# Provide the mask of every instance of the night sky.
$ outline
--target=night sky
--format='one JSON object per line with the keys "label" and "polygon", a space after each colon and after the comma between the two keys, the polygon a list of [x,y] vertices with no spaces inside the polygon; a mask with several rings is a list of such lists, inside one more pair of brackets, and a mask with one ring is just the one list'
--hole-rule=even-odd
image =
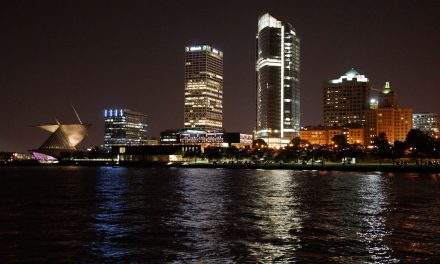
{"label": "night sky", "polygon": [[74,104],[83,121],[93,125],[83,145],[91,146],[103,144],[103,110],[108,107],[127,108],[148,114],[150,136],[158,136],[160,131],[169,128],[183,128],[183,90],[184,46],[205,43],[224,51],[224,128],[229,132],[238,131],[251,133],[255,125],[255,37],[259,13],[267,12],[293,25],[301,39],[301,126],[322,124],[322,81],[338,77],[352,67],[368,77],[376,89],[380,89],[385,81],[390,81],[392,89],[397,93],[399,107],[411,107],[416,111],[440,112],[439,96],[440,68],[440,0],[389,1],[324,1],[312,0],[292,1],[98,1],[11,1],[0,1],[0,91],[0,150],[25,150],[39,147],[49,134],[31,126],[44,123],[54,123],[54,117],[64,123],[77,122],[69,102]]}

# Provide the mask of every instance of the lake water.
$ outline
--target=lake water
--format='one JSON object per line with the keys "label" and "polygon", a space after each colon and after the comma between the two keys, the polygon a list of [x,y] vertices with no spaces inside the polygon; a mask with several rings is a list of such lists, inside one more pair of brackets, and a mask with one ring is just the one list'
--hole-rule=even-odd
{"label": "lake water", "polygon": [[386,263],[407,262],[440,263],[440,174],[404,174],[270,170],[251,170],[172,168],[66,167],[41,167],[0,168],[0,262],[59,263],[71,262],[80,263],[126,262],[139,263],[186,263],[190,262],[215,263],[261,263],[284,262],[315,263],[356,263],[371,262]]}

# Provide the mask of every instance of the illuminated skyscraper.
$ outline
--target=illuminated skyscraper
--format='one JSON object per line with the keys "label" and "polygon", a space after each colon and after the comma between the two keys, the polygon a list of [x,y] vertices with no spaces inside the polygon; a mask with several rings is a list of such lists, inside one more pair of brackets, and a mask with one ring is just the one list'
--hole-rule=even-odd
{"label": "illuminated skyscraper", "polygon": [[340,127],[346,125],[365,125],[365,111],[370,110],[370,87],[369,80],[363,75],[359,74],[356,70],[352,68],[343,75],[337,79],[327,81],[323,86],[323,103],[324,107],[323,111],[324,121],[324,125],[328,127]]}
{"label": "illuminated skyscraper", "polygon": [[111,149],[112,146],[125,145],[146,145],[147,141],[147,118],[144,114],[132,111],[128,109],[108,109],[104,111],[104,126],[105,124],[104,147],[107,149]]}
{"label": "illuminated skyscraper", "polygon": [[280,21],[273,17],[268,12],[259,17],[256,43],[257,47],[256,54],[257,90],[257,96],[256,137],[265,140],[270,145],[278,146],[288,144],[293,137],[299,136],[300,126],[300,93],[299,78],[300,56],[300,41],[296,34],[295,29],[288,23]]}
{"label": "illuminated skyscraper", "polygon": [[210,132],[219,131],[223,130],[222,116],[223,104],[223,52],[208,45],[185,47],[185,71],[184,75],[185,89],[184,127],[188,129],[198,129]]}

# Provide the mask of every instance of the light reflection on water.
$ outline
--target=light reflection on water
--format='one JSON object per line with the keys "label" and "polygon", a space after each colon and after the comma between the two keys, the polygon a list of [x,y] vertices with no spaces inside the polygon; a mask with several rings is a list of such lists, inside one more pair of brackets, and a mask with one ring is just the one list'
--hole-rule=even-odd
{"label": "light reflection on water", "polygon": [[361,229],[358,234],[360,238],[364,243],[372,260],[389,263],[395,263],[399,261],[392,256],[392,250],[384,241],[385,236],[391,234],[393,230],[387,229],[385,216],[387,212],[386,211],[389,206],[388,197],[389,192],[387,184],[383,181],[385,176],[378,173],[373,174],[368,174],[362,177],[360,177],[358,195],[360,199],[359,217],[361,220],[361,224],[364,228]]}
{"label": "light reflection on water", "polygon": [[98,251],[94,254],[101,255],[106,258],[117,258],[122,257],[128,253],[114,240],[126,236],[127,236],[126,229],[121,223],[123,216],[125,206],[123,197],[125,192],[127,191],[127,178],[125,174],[126,169],[122,168],[102,167],[100,171],[100,175],[97,186],[96,194],[99,199],[97,205],[97,214],[94,216],[95,220],[91,227],[100,239],[91,243],[91,251]]}
{"label": "light reflection on water", "polygon": [[174,262],[180,263],[197,262],[251,262],[372,263],[420,262],[434,263],[440,260],[440,183],[438,175],[329,172],[276,170],[257,170],[134,168],[41,167],[31,168],[0,169],[0,259],[2,263],[13,262]]}
{"label": "light reflection on water", "polygon": [[180,187],[178,191],[182,199],[178,206],[178,209],[169,221],[172,223],[180,224],[184,227],[186,234],[184,238],[187,251],[178,253],[178,260],[196,260],[204,257],[209,258],[221,258],[226,261],[230,254],[228,246],[222,243],[222,235],[225,213],[226,215],[225,204],[227,197],[222,194],[225,188],[224,178],[216,176],[220,173],[216,170],[210,172],[200,169],[189,169],[182,171],[180,179]]}
{"label": "light reflection on water", "polygon": [[278,260],[288,261],[293,260],[294,252],[300,245],[300,239],[297,235],[301,230],[303,213],[300,211],[301,203],[298,197],[298,184],[295,180],[295,176],[289,171],[279,171],[259,172],[255,176],[255,182],[258,187],[253,202],[253,213],[259,220],[254,223],[260,233],[264,234],[262,238],[249,244],[251,249],[251,253],[258,260],[268,261],[272,262]]}

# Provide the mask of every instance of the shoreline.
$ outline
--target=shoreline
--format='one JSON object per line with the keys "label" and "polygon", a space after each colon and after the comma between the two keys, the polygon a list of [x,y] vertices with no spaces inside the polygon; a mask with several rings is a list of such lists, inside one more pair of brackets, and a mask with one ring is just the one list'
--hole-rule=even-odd
{"label": "shoreline", "polygon": [[79,161],[73,162],[62,162],[54,164],[43,164],[32,162],[16,162],[5,164],[1,164],[0,167],[30,167],[34,166],[41,167],[83,166],[94,166],[98,167],[102,166],[113,167],[150,167],[173,168],[189,168],[228,169],[249,169],[280,170],[302,170],[335,171],[373,172],[397,172],[430,173],[440,173],[440,165],[415,165],[411,164],[405,165],[400,165],[388,163],[380,164],[335,164],[308,164],[304,165],[300,164],[282,163],[254,164],[223,164],[201,163],[187,163],[189,164],[177,163],[169,164],[161,162],[125,162],[117,164],[118,163],[101,162]]}
{"label": "shoreline", "polygon": [[440,166],[426,165],[394,165],[390,164],[376,165],[336,165],[332,164],[326,165],[311,165],[289,164],[190,164],[186,165],[179,165],[173,167],[202,168],[210,168],[215,169],[219,168],[228,169],[254,169],[277,170],[300,170],[302,171],[307,170],[314,171],[312,170],[323,171],[343,171],[366,172],[372,172],[376,171],[381,172],[415,172],[419,173],[423,172],[436,173],[440,173]]}

